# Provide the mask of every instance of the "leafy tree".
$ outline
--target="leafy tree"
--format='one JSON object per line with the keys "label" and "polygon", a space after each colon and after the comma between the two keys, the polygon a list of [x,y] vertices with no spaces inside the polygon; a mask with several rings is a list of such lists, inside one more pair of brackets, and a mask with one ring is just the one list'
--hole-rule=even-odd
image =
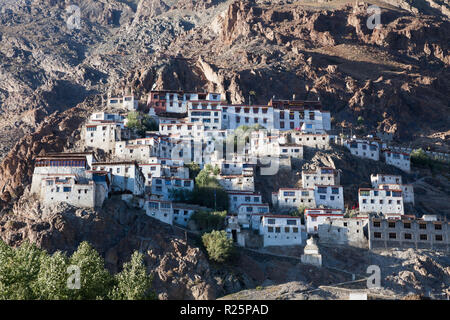
{"label": "leafy tree", "polygon": [[139,113],[135,111],[131,111],[133,112],[129,112],[127,116],[127,126],[128,128],[137,130],[141,128],[141,122]]}
{"label": "leafy tree", "polygon": [[8,290],[6,299],[21,300],[26,300],[35,299],[35,297],[33,289],[34,283],[40,268],[41,259],[45,257],[45,253],[34,244],[26,242],[19,247],[13,250],[13,255],[11,256],[9,261],[10,265],[10,272],[6,272],[9,279],[5,279],[9,290]]}
{"label": "leafy tree", "polygon": [[12,294],[12,286],[15,280],[14,275],[14,252],[12,248],[7,245],[0,239],[0,300],[9,299]]}
{"label": "leafy tree", "polygon": [[[142,124],[144,131],[158,131],[159,129],[159,127],[157,123],[153,118],[146,114],[142,116],[141,124]],[[144,133],[145,135],[145,132]]]}
{"label": "leafy tree", "polygon": [[116,300],[138,300],[155,299],[156,297],[154,293],[150,291],[152,281],[152,277],[147,274],[143,259],[143,255],[135,250],[131,258],[131,261],[124,264],[123,266],[123,270],[115,276],[115,281],[116,283],[110,294],[111,299]]}
{"label": "leafy tree", "polygon": [[152,118],[148,115],[144,115],[139,113],[139,112],[134,111],[127,114],[127,127],[143,137],[145,136],[146,131],[158,131],[159,129],[157,122]]}
{"label": "leafy tree", "polygon": [[232,255],[234,250],[233,243],[232,239],[228,239],[225,230],[217,231],[215,230],[210,233],[207,233],[202,236],[202,240],[205,247],[208,253],[210,259],[217,262],[222,263],[228,260]]}
{"label": "leafy tree", "polygon": [[225,226],[225,219],[228,211],[212,211],[214,212],[200,210],[194,213],[191,217],[196,224],[199,229],[205,232],[209,232],[213,230],[222,230]]}
{"label": "leafy tree", "polygon": [[421,166],[428,166],[431,161],[431,160],[424,150],[421,148],[420,148],[412,151],[410,157],[411,155],[411,161],[412,161],[414,165]]}
{"label": "leafy tree", "polygon": [[364,118],[361,116],[359,116],[357,120],[357,121],[359,125],[363,125],[364,123]]}
{"label": "leafy tree", "polygon": [[187,166],[189,170],[189,175],[190,179],[195,179],[201,170],[199,165],[197,163],[193,162],[189,163],[191,164],[185,164],[186,168]]}
{"label": "leafy tree", "polygon": [[256,97],[256,92],[252,90],[252,91],[249,92],[249,105],[252,105],[254,101],[255,95]]}
{"label": "leafy tree", "polygon": [[[200,171],[195,180],[195,184],[200,187],[220,187],[220,185],[217,180],[213,175],[215,175],[217,171],[217,170],[212,167],[212,165],[208,164],[206,165],[205,165],[204,169]],[[216,174],[220,173],[220,169],[218,167],[219,172]]]}
{"label": "leafy tree", "polygon": [[35,288],[36,296],[38,299],[49,300],[65,300],[72,299],[75,291],[68,288],[67,283],[68,275],[67,270],[69,266],[69,259],[63,252],[57,252],[50,256],[46,256],[43,260],[42,258],[40,269],[37,278]]}
{"label": "leafy tree", "polygon": [[[76,252],[69,258],[63,253],[57,252],[50,256],[45,250],[37,248],[35,244],[25,243],[17,248],[11,248],[0,240],[0,300],[26,300],[37,299],[52,300],[112,298],[117,299],[129,299],[156,298],[150,290],[151,279],[146,275],[142,260],[142,255],[134,254],[131,261],[124,265],[124,270],[113,278],[104,267],[103,259],[99,255],[87,242],[81,243]],[[68,275],[67,270],[70,265],[78,265],[81,270],[81,289],[70,290],[67,286]]]}
{"label": "leafy tree", "polygon": [[105,296],[108,291],[108,287],[111,283],[111,277],[108,271],[104,267],[104,262],[96,250],[87,242],[82,242],[75,253],[70,257],[70,265],[74,265],[79,267],[81,271],[80,283],[82,287],[78,290],[75,290],[75,299],[86,299],[90,300]]}
{"label": "leafy tree", "polygon": [[301,205],[295,210],[291,212],[290,211],[290,215],[297,217],[301,217],[302,223],[304,223],[304,214],[306,208],[308,208],[304,205]]}

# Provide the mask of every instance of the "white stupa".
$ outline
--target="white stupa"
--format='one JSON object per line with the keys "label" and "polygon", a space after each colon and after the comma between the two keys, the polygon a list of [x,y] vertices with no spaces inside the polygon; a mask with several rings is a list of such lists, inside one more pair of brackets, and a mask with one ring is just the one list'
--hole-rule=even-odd
{"label": "white stupa", "polygon": [[307,241],[307,243],[304,249],[304,253],[301,257],[301,262],[305,264],[308,264],[320,267],[322,266],[322,257],[320,253],[319,254],[319,249],[316,243],[316,240],[312,237],[310,237]]}

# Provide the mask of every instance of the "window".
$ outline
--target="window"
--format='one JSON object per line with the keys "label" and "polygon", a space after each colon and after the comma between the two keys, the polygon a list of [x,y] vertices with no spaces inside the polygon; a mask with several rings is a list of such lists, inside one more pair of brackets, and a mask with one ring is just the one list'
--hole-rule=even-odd
{"label": "window", "polygon": [[373,226],[377,228],[381,227],[381,223],[378,221],[374,221],[373,224]]}
{"label": "window", "polygon": [[297,225],[297,221],[295,220],[287,220],[287,225]]}
{"label": "window", "polygon": [[170,203],[161,203],[161,208],[168,209],[170,209],[171,205]]}
{"label": "window", "polygon": [[435,229],[436,230],[442,230],[442,225],[440,224],[436,224],[434,225]]}
{"label": "window", "polygon": [[389,228],[395,228],[395,222],[389,222],[388,224]]}
{"label": "window", "polygon": [[411,223],[409,222],[404,222],[403,224],[404,228],[409,229],[411,228]]}
{"label": "window", "polygon": [[317,190],[318,190],[317,192],[322,194],[327,193],[327,188],[325,187],[318,187]]}
{"label": "window", "polygon": [[153,209],[157,209],[159,208],[159,204],[156,202],[149,202],[148,205],[149,208]]}
{"label": "window", "polygon": [[396,239],[396,233],[389,233],[389,239]]}
{"label": "window", "polygon": [[422,240],[426,241],[427,239],[427,235],[425,234],[420,234],[420,240]]}
{"label": "window", "polygon": [[420,223],[419,225],[419,229],[426,229],[426,224],[424,223]]}
{"label": "window", "polygon": [[363,191],[360,191],[360,196],[370,196],[370,191],[365,190],[361,190]]}
{"label": "window", "polygon": [[379,232],[374,232],[374,238],[381,238],[381,233]]}
{"label": "window", "polygon": [[404,239],[407,240],[411,240],[412,239],[412,235],[409,233],[405,233],[404,235]]}
{"label": "window", "polygon": [[275,231],[276,233],[280,233],[281,232],[281,228],[279,227],[275,227]]}
{"label": "window", "polygon": [[442,241],[443,239],[442,235],[435,235],[435,240],[438,241]]}
{"label": "window", "polygon": [[290,228],[289,227],[285,227],[285,233],[289,233],[290,232]]}
{"label": "window", "polygon": [[275,219],[268,219],[267,224],[275,224]]}

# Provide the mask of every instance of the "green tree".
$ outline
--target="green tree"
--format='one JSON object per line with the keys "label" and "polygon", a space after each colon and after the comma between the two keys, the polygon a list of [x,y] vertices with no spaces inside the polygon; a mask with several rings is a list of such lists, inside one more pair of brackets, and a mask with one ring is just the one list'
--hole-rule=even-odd
{"label": "green tree", "polygon": [[[213,175],[214,175],[215,169],[209,164],[207,164],[204,168],[204,169],[200,171],[195,180],[195,184],[200,187],[218,187],[220,186],[217,180]],[[220,168],[219,171],[220,173]]]}
{"label": "green tree", "polygon": [[141,122],[139,113],[135,111],[131,111],[133,112],[129,112],[127,116],[127,127],[131,129],[137,130],[141,129]]}
{"label": "green tree", "polygon": [[41,264],[35,285],[35,294],[38,299],[45,300],[68,300],[72,298],[75,291],[68,288],[67,283],[68,275],[67,271],[69,264],[69,258],[63,253],[58,251],[51,256],[47,256],[41,260]]}
{"label": "green tree", "polygon": [[193,162],[189,163],[191,164],[185,164],[186,168],[187,166],[189,170],[189,175],[190,179],[195,179],[201,170],[199,165],[197,163]]}
{"label": "green tree", "polygon": [[302,223],[304,223],[304,214],[306,208],[308,208],[304,205],[301,205],[295,210],[291,212],[290,211],[290,215],[297,217],[301,217]]}
{"label": "green tree", "polygon": [[204,232],[209,232],[213,230],[222,230],[225,226],[225,222],[227,211],[205,211],[201,210],[194,213],[191,218],[192,218],[198,228]]}
{"label": "green tree", "polygon": [[411,160],[415,166],[427,166],[430,164],[431,160],[422,148],[420,148],[412,151],[410,157],[411,155]]}
{"label": "green tree", "polygon": [[148,115],[142,114],[138,112],[134,111],[131,112],[127,114],[127,128],[131,129],[142,137],[145,137],[146,131],[158,131],[159,127],[156,121]]}
{"label": "green tree", "polygon": [[0,239],[0,300],[10,299],[13,293],[11,288],[14,283],[15,279],[14,274],[14,252],[12,248],[7,245]]}
{"label": "green tree", "polygon": [[226,262],[232,255],[234,250],[233,243],[232,239],[228,239],[225,230],[217,231],[215,230],[210,233],[207,233],[202,236],[202,240],[205,247],[208,253],[210,259],[219,263]]}
{"label": "green tree", "polygon": [[76,252],[74,252],[70,259],[70,265],[74,265],[79,267],[81,271],[80,283],[82,287],[78,290],[74,290],[75,294],[75,299],[91,300],[106,296],[108,288],[111,284],[112,277],[104,267],[104,262],[96,250],[87,242],[82,242],[79,246]]}
{"label": "green tree", "polygon": [[158,131],[159,129],[159,127],[157,123],[153,118],[146,114],[142,116],[142,118],[141,122],[144,132],[145,130],[144,135],[146,131]]}
{"label": "green tree", "polygon": [[357,120],[357,121],[359,125],[363,125],[364,123],[364,118],[361,116],[359,116]]}
{"label": "green tree", "polygon": [[10,296],[6,299],[21,300],[26,300],[35,299],[34,291],[33,289],[35,280],[40,269],[41,259],[45,258],[46,253],[35,245],[25,241],[20,247],[13,249],[14,254],[11,263],[10,284],[9,282]]}
{"label": "green tree", "polygon": [[131,261],[124,264],[123,266],[123,270],[115,276],[115,281],[116,283],[110,294],[111,299],[116,300],[139,300],[154,299],[156,298],[155,294],[151,290],[152,277],[148,275],[144,263],[142,254],[136,251],[135,251],[131,257]]}

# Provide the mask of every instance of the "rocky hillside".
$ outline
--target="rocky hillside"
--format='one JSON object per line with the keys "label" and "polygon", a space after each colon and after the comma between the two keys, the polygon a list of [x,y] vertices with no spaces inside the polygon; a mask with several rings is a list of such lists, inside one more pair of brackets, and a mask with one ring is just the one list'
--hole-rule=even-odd
{"label": "rocky hillside", "polygon": [[[316,99],[320,98],[326,108],[333,111],[334,125],[348,128],[354,125],[358,116],[364,116],[366,129],[396,132],[401,140],[410,140],[423,136],[434,142],[448,141],[449,35],[448,4],[444,1],[389,0],[350,4],[342,0],[310,2],[243,0],[134,0],[130,1],[108,0],[78,0],[80,11],[80,28],[69,28],[68,22],[75,13],[66,11],[71,1],[35,0],[0,0],[0,121],[0,157],[4,157],[21,136],[35,131],[43,120],[53,112],[61,112],[78,104],[90,95],[101,92],[119,92],[127,85],[145,100],[145,94],[152,88],[212,90],[224,93],[230,102],[239,103],[248,100],[249,91],[256,91],[256,102],[264,103],[273,96],[284,98]],[[366,27],[368,5],[373,3],[381,7],[381,28],[372,30]]]}
{"label": "rocky hillside", "polygon": [[[353,128],[358,117],[363,116],[366,130],[376,129],[396,133],[399,140],[437,142],[448,148],[449,124],[449,59],[450,27],[447,3],[439,1],[392,0],[350,4],[340,0],[321,2],[238,0],[99,0],[79,0],[80,28],[69,28],[67,22],[74,13],[65,11],[72,1],[40,0],[0,0],[0,205],[0,237],[13,246],[30,239],[49,251],[62,250],[72,251],[82,240],[90,241],[105,257],[109,267],[114,271],[137,247],[146,252],[147,265],[155,274],[155,286],[161,298],[212,298],[259,285],[279,275],[279,259],[268,264],[250,261],[245,254],[238,259],[237,279],[210,267],[201,250],[186,242],[173,229],[149,222],[148,218],[121,205],[108,205],[102,210],[78,210],[70,207],[42,208],[24,193],[31,181],[35,157],[41,153],[64,151],[74,146],[79,135],[79,128],[91,112],[100,109],[107,93],[118,93],[130,88],[144,102],[150,89],[214,90],[223,93],[230,103],[247,102],[250,91],[256,91],[256,103],[265,103],[274,95],[279,98],[320,99],[333,116],[333,125],[337,128]],[[448,181],[421,176],[423,207],[428,206],[427,200],[448,195]],[[368,3],[382,7],[381,28],[369,31],[366,26]],[[355,171],[338,152],[329,159],[326,154],[310,161],[338,161],[337,166],[346,169],[345,180]],[[293,277],[278,280],[298,279],[295,265],[284,265]],[[331,282],[341,280],[341,275],[323,274]],[[260,273],[245,269],[249,264],[262,269]],[[371,163],[361,162],[361,166],[369,168]]]}
{"label": "rocky hillside", "polygon": [[[362,292],[367,293],[369,299],[406,299],[411,296],[444,299],[449,293],[450,278],[449,257],[444,253],[432,252],[425,250],[393,250],[370,251],[363,249],[344,247],[326,247],[321,244],[320,248],[323,258],[324,267],[320,268],[304,265],[293,259],[248,254],[246,266],[242,265],[239,270],[245,274],[245,269],[252,278],[265,276],[265,280],[255,287],[246,289],[242,286],[239,292],[219,298],[225,300],[319,300],[330,299],[348,300],[350,292]],[[381,275],[381,288],[367,290],[366,270],[369,265],[376,265],[380,267]],[[354,279],[363,281],[353,282],[352,274],[356,275]]]}

